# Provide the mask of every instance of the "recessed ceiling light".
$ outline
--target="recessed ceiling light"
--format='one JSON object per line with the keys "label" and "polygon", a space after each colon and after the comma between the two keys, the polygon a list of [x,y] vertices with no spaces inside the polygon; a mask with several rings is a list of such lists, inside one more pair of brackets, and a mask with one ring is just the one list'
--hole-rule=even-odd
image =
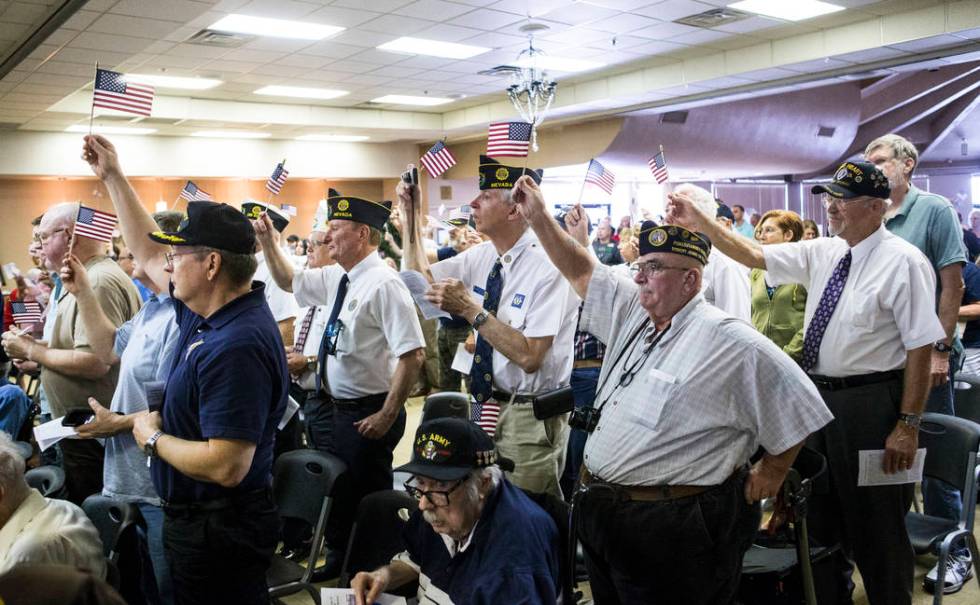
{"label": "recessed ceiling light", "polygon": [[536,67],[541,69],[564,72],[577,72],[590,70],[605,66],[605,64],[600,62],[543,55],[538,55],[532,58],[528,57],[523,57],[512,64],[521,67]]}
{"label": "recessed ceiling light", "polygon": [[260,36],[313,40],[322,40],[347,28],[306,22],[257,17],[239,14],[230,14],[211,25],[208,29],[220,31],[249,34]]}
{"label": "recessed ceiling light", "polygon": [[266,138],[272,135],[265,132],[243,131],[220,130],[214,130],[210,131],[198,131],[191,134],[191,136],[199,137],[220,138],[232,138],[251,139]]}
{"label": "recessed ceiling light", "polygon": [[319,99],[332,99],[349,94],[348,91],[328,89],[299,87],[271,85],[255,90],[254,94],[273,96]]}
{"label": "recessed ceiling light", "polygon": [[455,59],[467,59],[488,52],[491,48],[410,37],[403,37],[378,46],[377,49],[392,52],[431,56]]}
{"label": "recessed ceiling light", "polygon": [[196,90],[203,90],[210,89],[222,84],[221,80],[205,78],[168,76],[149,74],[126,74],[124,78],[128,81],[150,84],[156,87],[166,88]]}
{"label": "recessed ceiling light", "polygon": [[296,140],[307,141],[349,142],[356,142],[368,140],[369,136],[359,135],[345,135],[323,134],[309,134],[296,137]]}
{"label": "recessed ceiling light", "polygon": [[799,21],[822,15],[840,11],[846,9],[844,7],[818,0],[796,0],[789,2],[782,0],[743,0],[727,6],[728,8],[750,12],[770,17],[791,21]]}
{"label": "recessed ceiling light", "polygon": [[[91,129],[92,132],[100,134],[139,135],[145,135],[157,132],[157,130],[153,128],[127,127],[119,126],[103,126],[96,124]],[[78,133],[88,133],[90,129],[88,125],[82,124],[77,124],[67,127],[65,132]]]}
{"label": "recessed ceiling light", "polygon": [[454,100],[450,98],[421,96],[401,95],[393,94],[375,98],[371,102],[376,103],[399,104],[403,105],[434,106],[449,103]]}

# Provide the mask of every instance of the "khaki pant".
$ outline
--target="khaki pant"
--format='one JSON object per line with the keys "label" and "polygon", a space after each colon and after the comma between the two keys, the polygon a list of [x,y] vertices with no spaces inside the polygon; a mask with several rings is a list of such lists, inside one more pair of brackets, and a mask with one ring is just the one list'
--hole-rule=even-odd
{"label": "khaki pant", "polygon": [[541,421],[534,417],[531,403],[513,404],[500,401],[501,409],[496,432],[496,442],[500,454],[514,461],[516,467],[514,473],[508,473],[508,479],[517,486],[532,492],[553,494],[558,497],[562,497],[559,482],[564,467],[569,428],[567,424],[568,414],[563,414]]}

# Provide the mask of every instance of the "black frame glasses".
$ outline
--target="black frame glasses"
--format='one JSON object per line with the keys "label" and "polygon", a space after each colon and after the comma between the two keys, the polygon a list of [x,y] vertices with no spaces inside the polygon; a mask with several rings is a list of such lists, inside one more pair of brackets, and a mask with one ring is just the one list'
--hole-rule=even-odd
{"label": "black frame glasses", "polygon": [[402,484],[406,491],[417,500],[421,501],[422,497],[426,497],[433,506],[438,507],[447,507],[449,504],[449,495],[464,483],[466,479],[460,479],[448,490],[432,490],[426,491],[419,488],[411,483],[412,479]]}

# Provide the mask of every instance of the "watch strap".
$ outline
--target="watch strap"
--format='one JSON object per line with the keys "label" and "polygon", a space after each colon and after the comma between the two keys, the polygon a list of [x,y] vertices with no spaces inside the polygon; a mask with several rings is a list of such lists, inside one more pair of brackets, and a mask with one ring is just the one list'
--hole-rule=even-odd
{"label": "watch strap", "polygon": [[156,448],[156,443],[163,434],[164,434],[162,430],[158,430],[148,439],[144,447],[144,451],[148,456],[153,457],[157,457]]}
{"label": "watch strap", "polygon": [[952,346],[941,341],[934,343],[933,347],[936,351],[941,352],[948,352],[952,351]]}
{"label": "watch strap", "polygon": [[488,320],[489,316],[486,311],[480,311],[474,318],[472,324],[473,329],[477,329],[484,324]]}
{"label": "watch strap", "polygon": [[921,415],[917,414],[903,413],[899,413],[899,420],[904,423],[908,426],[912,428],[918,428],[921,423]]}

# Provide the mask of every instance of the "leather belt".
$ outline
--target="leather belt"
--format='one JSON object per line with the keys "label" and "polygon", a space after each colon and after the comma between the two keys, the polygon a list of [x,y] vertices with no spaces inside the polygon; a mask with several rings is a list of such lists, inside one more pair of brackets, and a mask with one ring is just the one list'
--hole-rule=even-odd
{"label": "leather belt", "polygon": [[669,501],[697,495],[718,486],[704,486],[682,485],[672,486],[668,485],[652,486],[626,486],[610,483],[595,477],[583,466],[580,480],[583,487],[593,485],[608,486],[628,500],[647,502]]}
{"label": "leather belt", "polygon": [[822,390],[833,391],[855,388],[868,385],[886,382],[893,380],[902,380],[904,374],[902,370],[894,370],[892,371],[871,373],[867,374],[843,377],[831,377],[811,374],[810,378],[818,388]]}
{"label": "leather belt", "polygon": [[387,393],[378,393],[380,394],[371,395],[350,399],[340,399],[332,397],[328,395],[326,400],[342,408],[358,408],[362,406],[375,406],[383,404],[387,397]]}
{"label": "leather belt", "polygon": [[573,368],[577,369],[582,368],[597,368],[602,366],[602,359],[583,359],[581,360],[574,360],[573,364]]}
{"label": "leather belt", "polygon": [[168,513],[176,515],[183,514],[189,514],[197,512],[208,512],[226,509],[241,503],[264,496],[271,498],[271,488],[260,488],[260,489],[247,492],[230,497],[183,503],[175,503],[163,502],[163,509]]}
{"label": "leather belt", "polygon": [[500,403],[529,404],[533,404],[536,395],[528,395],[512,394],[504,391],[494,390],[493,389],[492,394],[493,399]]}

